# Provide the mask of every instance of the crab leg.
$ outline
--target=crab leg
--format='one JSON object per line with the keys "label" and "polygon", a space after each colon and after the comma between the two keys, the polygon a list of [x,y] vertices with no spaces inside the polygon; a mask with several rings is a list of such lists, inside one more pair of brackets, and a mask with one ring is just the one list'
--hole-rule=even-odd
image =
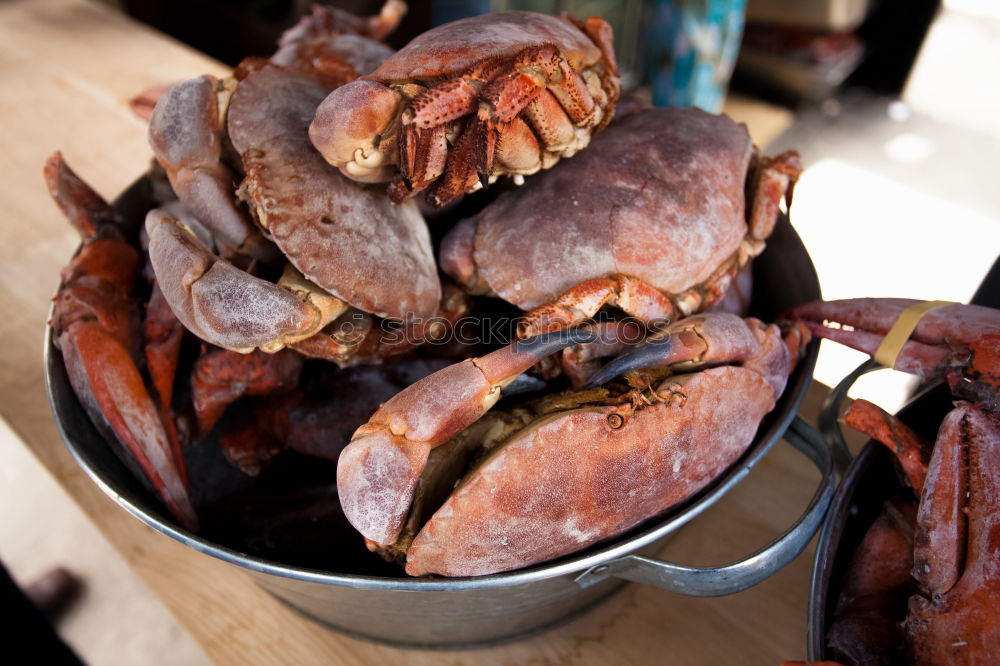
{"label": "crab leg", "polygon": [[[617,75],[617,63],[613,45],[613,32],[610,24],[606,21],[597,16],[589,16],[585,19],[577,19],[570,17],[571,21],[587,35],[601,51],[605,67],[613,74]],[[618,100],[616,94],[613,100]]]}
{"label": "crab leg", "polygon": [[[548,81],[558,69],[562,58],[552,46],[530,47],[512,57],[482,90],[477,116],[466,131],[474,134],[473,144],[475,148],[475,168],[482,183],[486,185],[493,170],[495,151],[508,124],[523,110],[525,106],[545,88]],[[571,70],[570,75],[576,77]]]}
{"label": "crab leg", "polygon": [[330,6],[314,4],[311,13],[304,16],[294,25],[283,33],[278,43],[278,50],[269,58],[272,63],[309,75],[331,90],[369,73],[394,52],[380,41],[394,30],[407,11],[406,4],[400,0],[387,0],[378,16],[360,17]]}
{"label": "crab leg", "polygon": [[932,446],[920,437],[897,418],[867,400],[856,399],[842,417],[844,423],[878,441],[886,446],[892,451],[899,462],[908,483],[917,495],[921,493],[927,473],[928,462],[931,456]]}
{"label": "crab leg", "polygon": [[526,122],[519,117],[515,117],[508,125],[504,133],[504,140],[496,147],[495,160],[507,173],[513,175],[515,184],[522,184],[524,179],[517,176],[534,174],[542,168],[542,157],[543,151],[538,139]]}
{"label": "crab leg", "polygon": [[770,236],[778,217],[780,201],[783,197],[790,207],[795,183],[802,171],[801,159],[797,151],[787,151],[775,157],[756,156],[749,187],[750,195],[747,211],[750,234],[752,238],[761,242]]}
{"label": "crab leg", "polygon": [[[475,112],[479,104],[480,91],[496,73],[498,67],[494,61],[473,68],[462,75],[451,79],[416,94],[402,112],[400,120],[399,157],[400,174],[405,187],[395,186],[389,191],[394,192],[394,200],[402,201],[424,189],[443,173],[449,161],[447,137],[448,124]],[[468,133],[470,129],[464,129],[463,134]]]}
{"label": "crab leg", "polygon": [[588,88],[587,84],[581,76],[575,72],[563,58],[559,58],[556,64],[559,75],[555,77],[550,77],[547,88],[557,100],[567,115],[577,127],[589,127],[593,122],[596,106],[595,101]]}
{"label": "crab leg", "polygon": [[423,190],[444,172],[448,157],[447,128],[444,124],[435,128],[423,129],[410,125],[403,127],[400,133],[399,147],[400,153],[400,168],[407,185],[406,191],[408,196]]}
{"label": "crab leg", "polygon": [[575,137],[574,125],[552,93],[546,90],[539,93],[525,108],[525,117],[540,139],[545,149],[558,154],[570,146]]}
{"label": "crab leg", "polygon": [[[1000,311],[982,306],[952,304],[924,313],[895,359],[894,369],[917,375],[925,380],[948,379],[957,394],[987,405],[995,411],[1000,407]],[[861,298],[807,304],[792,310],[791,315],[802,320],[815,336],[832,340],[874,356],[886,334],[904,311],[923,302],[909,299],[877,298]]]}
{"label": "crab leg", "polygon": [[368,36],[376,40],[382,40],[390,35],[394,31],[408,11],[408,5],[402,0],[386,0],[377,15],[366,18]]}
{"label": "crab leg", "polygon": [[475,136],[467,127],[459,136],[448,155],[445,171],[433,184],[428,191],[427,198],[432,205],[440,207],[467,191],[475,189],[478,177],[475,167]]}
{"label": "crab leg", "polygon": [[432,449],[444,443],[485,414],[500,398],[504,387],[543,358],[568,345],[594,341],[594,333],[576,330],[516,342],[495,352],[448,367],[410,386],[382,405],[369,421],[355,432],[351,444],[342,452],[338,466],[338,488],[343,509],[350,522],[368,539],[381,544],[393,543],[402,530],[416,486]]}
{"label": "crab leg", "polygon": [[192,398],[200,432],[205,434],[215,424],[229,405],[244,395],[261,396],[289,390],[297,385],[303,361],[300,355],[289,350],[268,354],[258,351],[251,354],[243,354],[221,349],[204,351],[196,362],[191,379]]}
{"label": "crab leg", "polygon": [[600,308],[607,304],[614,304],[646,325],[669,322],[676,317],[677,309],[668,297],[645,282],[627,275],[618,274],[607,278],[600,278],[584,281],[564,293],[553,303],[541,306],[527,313],[517,327],[519,336],[524,337],[576,325],[595,315]]}
{"label": "crab leg", "polygon": [[[640,279],[624,274],[616,274],[609,277],[587,280],[576,285],[559,296],[554,302],[540,306],[526,313],[519,327],[519,335],[529,335],[558,328],[574,326],[595,315],[600,308],[607,304],[615,305],[651,328],[669,322],[677,317],[692,314],[721,301],[740,268],[740,258],[735,256],[724,262],[700,288],[693,288],[671,296]],[[742,260],[745,267],[749,255]]]}

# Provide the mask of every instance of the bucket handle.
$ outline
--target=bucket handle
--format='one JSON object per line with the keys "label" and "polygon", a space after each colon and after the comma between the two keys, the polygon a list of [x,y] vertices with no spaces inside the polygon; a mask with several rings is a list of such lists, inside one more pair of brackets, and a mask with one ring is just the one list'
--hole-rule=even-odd
{"label": "bucket handle", "polygon": [[594,566],[579,574],[575,580],[583,588],[613,577],[648,584],[663,589],[692,596],[721,596],[736,593],[758,584],[785,566],[801,553],[820,527],[833,496],[836,484],[834,459],[830,449],[817,430],[796,416],[783,438],[811,460],[822,473],[822,479],[806,510],[787,531],[770,544],[741,560],[724,566],[707,568],[695,568],[637,555],[629,555]]}

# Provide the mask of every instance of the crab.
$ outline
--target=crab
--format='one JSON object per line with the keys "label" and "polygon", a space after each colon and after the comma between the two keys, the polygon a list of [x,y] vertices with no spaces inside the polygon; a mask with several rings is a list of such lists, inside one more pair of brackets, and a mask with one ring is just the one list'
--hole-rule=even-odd
{"label": "crab", "polygon": [[[366,421],[379,405],[409,385],[449,364],[445,359],[408,358],[381,365],[360,365],[328,372],[312,372],[310,377],[300,381],[296,373],[292,390],[288,390],[281,373],[297,355],[289,351],[288,356],[278,367],[263,369],[253,387],[236,395],[231,386],[242,386],[241,377],[231,377],[236,381],[227,381],[211,368],[205,368],[204,381],[192,378],[196,408],[200,395],[206,407],[216,410],[213,416],[221,416],[221,410],[239,397],[247,396],[219,423],[218,440],[224,456],[228,461],[249,476],[257,476],[269,460],[286,451],[293,451],[304,456],[336,462],[342,449],[347,445],[354,430]],[[216,349],[221,354],[211,360],[213,364],[235,361],[232,371],[244,376],[242,356]],[[258,354],[263,362],[274,355]]]}
{"label": "crab", "polygon": [[518,181],[580,151],[611,120],[620,91],[610,25],[595,16],[582,21],[530,12],[504,12],[463,19],[424,32],[369,75],[336,89],[319,107],[310,128],[311,140],[327,161],[355,180],[370,183],[391,181],[387,191],[398,203],[426,189],[427,202],[439,207],[506,174]]}
{"label": "crab", "polygon": [[[800,340],[797,328],[784,336],[777,326],[724,313],[707,313],[679,321],[597,372],[590,388],[546,396],[491,411],[513,380],[543,357],[567,345],[593,341],[593,331],[571,329],[518,341],[487,355],[450,366],[414,384],[382,405],[341,454],[337,470],[338,490],[345,514],[374,550],[405,563],[407,574],[416,575],[475,576],[507,571],[571,553],[618,534],[686,500],[738,459],[750,444],[763,416],[773,408],[794,362]],[[628,372],[626,381],[613,379]]]}
{"label": "crab", "polygon": [[[278,50],[269,58],[272,63],[312,76],[331,90],[377,68],[394,51],[381,41],[393,32],[407,11],[407,5],[401,0],[387,0],[377,16],[360,17],[330,6],[317,4],[292,27],[283,33],[278,43]],[[130,110],[140,119],[148,122],[159,99],[168,91],[172,84],[160,84],[142,91],[129,101]]]}
{"label": "crab", "polygon": [[497,296],[527,312],[518,327],[518,336],[525,337],[582,324],[607,305],[615,305],[643,326],[653,328],[707,308],[721,300],[735,276],[762,252],[776,222],[782,197],[790,203],[793,186],[801,170],[798,154],[791,150],[774,158],[757,155],[744,125],[695,109],[668,108],[636,112],[621,119],[596,138],[587,151],[513,191],[505,193],[476,216],[459,222],[443,239],[440,254],[441,269],[471,293]]}
{"label": "crab", "polygon": [[142,265],[140,253],[129,241],[122,217],[68,167],[59,152],[46,162],[45,177],[54,201],[81,235],[82,245],[62,274],[62,281],[54,301],[51,320],[54,344],[62,353],[69,380],[88,416],[130,470],[150,486],[181,525],[195,530],[199,521],[190,500],[185,463],[178,442],[162,419],[170,407],[164,400],[164,383],[159,381],[159,405],[143,375],[141,301],[137,296]]}
{"label": "crab", "polygon": [[401,0],[386,0],[377,16],[360,17],[327,5],[314,4],[310,13],[302,17],[296,25],[284,32],[278,43],[278,50],[269,58],[272,63],[312,76],[328,89],[332,90],[373,71],[385,60],[393,54],[393,50],[381,41],[393,33],[407,11],[407,4]]}
{"label": "crab", "polygon": [[[221,118],[225,120],[225,137],[241,156],[246,175],[237,192],[256,218],[254,226],[274,240],[288,264],[278,284],[247,272],[232,254],[228,261],[172,215],[157,212],[147,217],[150,259],[166,301],[186,328],[208,343],[246,353],[256,348],[272,352],[291,346],[310,356],[320,356],[344,364],[380,358],[405,351],[427,338],[443,335],[449,320],[464,309],[456,289],[442,293],[425,223],[414,203],[395,205],[383,194],[353,183],[324,162],[309,144],[305,128],[326,91],[315,78],[256,60],[241,67],[239,83],[220,86],[233,93],[220,110],[217,94],[221,87],[208,76],[176,85],[159,103],[150,126],[151,140],[168,173],[179,160],[163,161],[164,152],[196,154],[202,144],[176,135],[170,128],[184,126],[188,134],[222,144]],[[403,320],[408,335],[392,336],[374,318]],[[259,258],[255,264],[262,273],[268,262]],[[217,228],[193,211],[215,233]],[[236,210],[232,193],[226,203]]]}
{"label": "crab", "polygon": [[[925,312],[897,354],[893,367],[931,381],[945,380],[958,400],[941,424],[933,449],[894,417],[867,402],[857,401],[845,416],[845,421],[889,446],[899,460],[906,483],[919,498],[919,507],[912,522],[896,520],[890,529],[881,516],[865,538],[868,550],[881,561],[896,556],[895,570],[912,568],[912,581],[899,582],[899,576],[869,577],[868,593],[890,598],[910,595],[904,621],[905,653],[914,663],[991,664],[1000,648],[1000,633],[994,611],[1000,601],[1000,345],[1000,311],[980,306],[952,304]],[[855,299],[804,305],[792,311],[816,336],[830,339],[873,355],[902,314],[924,304],[906,299]],[[850,624],[857,611],[848,604],[832,634],[838,646],[859,646],[869,653],[886,652],[890,647]],[[848,575],[849,582],[863,576],[866,564],[856,556]],[[911,529],[912,550],[900,555],[898,543],[908,543],[905,534]]]}

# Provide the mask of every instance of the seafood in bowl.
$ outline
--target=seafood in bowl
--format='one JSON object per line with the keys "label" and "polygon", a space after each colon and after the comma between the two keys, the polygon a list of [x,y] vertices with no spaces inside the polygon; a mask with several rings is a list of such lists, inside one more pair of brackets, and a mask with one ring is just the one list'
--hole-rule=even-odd
{"label": "seafood in bowl", "polygon": [[611,121],[620,90],[610,26],[597,16],[582,20],[522,11],[490,14],[455,21],[423,33],[369,75],[333,91],[320,106],[310,128],[310,138],[325,159],[349,177],[364,182],[390,182],[388,190],[394,201],[403,201],[426,189],[426,200],[439,207],[504,175],[511,175],[518,181],[584,149],[592,136]]}
{"label": "seafood in bowl", "polygon": [[[166,431],[172,412],[188,475],[192,505],[198,513],[200,532],[182,528],[179,519],[169,517],[118,473],[119,462],[93,453],[88,422],[72,419],[80,411],[55,367],[53,374],[53,404],[82,463],[104,487],[116,491],[120,502],[146,521],[184,543],[251,570],[261,584],[315,616],[340,627],[389,640],[438,644],[498,639],[546,625],[607,595],[620,584],[610,579],[584,589],[573,578],[606,561],[654,551],[657,540],[722,495],[771,447],[791,420],[808,379],[810,364],[799,365],[790,381],[791,389],[776,399],[770,376],[786,378],[792,353],[778,330],[754,320],[721,316],[749,354],[699,366],[692,357],[706,354],[696,346],[698,334],[675,332],[688,356],[669,356],[666,343],[643,325],[644,337],[652,336],[637,357],[629,357],[623,378],[595,378],[596,387],[568,390],[564,378],[542,379],[529,367],[547,358],[540,347],[518,366],[534,378],[532,394],[515,394],[521,380],[506,383],[517,372],[509,368],[497,380],[500,400],[480,419],[460,431],[471,443],[473,430],[486,426],[499,428],[505,442],[513,433],[502,426],[533,430],[546,418],[569,428],[588,410],[600,412],[590,447],[600,453],[603,444],[618,437],[637,442],[636,428],[655,430],[663,412],[701,405],[702,415],[712,400],[701,401],[729,377],[751,392],[745,416],[733,417],[734,429],[740,432],[700,477],[682,460],[677,471],[679,482],[666,502],[618,515],[610,513],[595,540],[576,542],[571,549],[517,556],[506,574],[490,574],[486,568],[471,582],[438,579],[426,572],[447,570],[431,563],[408,579],[403,569],[370,554],[356,531],[326,530],[322,548],[301,537],[308,529],[285,530],[289,522],[271,519],[279,512],[316,532],[329,516],[341,516],[332,461],[341,457],[337,442],[350,436],[330,425],[346,423],[340,416],[349,402],[352,411],[370,420],[380,403],[390,404],[415,377],[390,383],[391,391],[370,393],[355,401],[351,382],[317,381],[317,375],[335,379],[393,372],[409,363],[441,359],[434,381],[440,383],[441,373],[485,363],[488,356],[500,363],[508,349],[494,346],[462,351],[445,360],[430,343],[398,354],[365,353],[367,342],[359,342],[354,353],[303,355],[302,344],[326,330],[324,306],[316,302],[314,286],[366,316],[376,340],[381,339],[379,319],[386,319],[376,307],[350,301],[359,294],[337,292],[337,285],[319,285],[323,279],[296,250],[279,247],[289,208],[324,201],[310,195],[307,202],[296,202],[287,172],[336,173],[335,168],[317,162],[302,141],[302,118],[308,118],[320,90],[332,86],[305,70],[260,60],[245,62],[230,80],[201,80],[187,88],[196,107],[207,110],[208,159],[194,149],[196,160],[161,163],[168,180],[144,180],[139,189],[154,181],[160,191],[181,194],[168,185],[171,168],[178,189],[184,189],[185,170],[213,175],[221,162],[229,171],[222,183],[223,204],[237,211],[256,235],[252,243],[204,229],[196,205],[176,205],[161,197],[138,216],[128,215],[131,223],[152,209],[147,235],[158,257],[165,243],[188,243],[176,274],[193,280],[175,280],[162,264],[142,273],[154,283],[139,281],[135,297],[162,326],[150,328],[149,341],[156,341],[159,357],[168,365],[179,335],[179,359],[172,379],[138,357],[133,359]],[[213,316],[230,323],[226,310],[210,310],[214,296],[230,307],[251,288],[251,277],[267,283],[261,290],[283,289],[300,302],[288,304],[300,312],[315,307],[321,314],[304,318],[310,325],[258,339],[206,341]],[[420,613],[428,623],[444,624],[427,611],[424,599],[455,609],[465,601],[449,602],[455,596],[491,613],[489,621],[469,620],[418,635],[416,623],[402,618],[407,613]],[[775,312],[806,299],[794,289],[775,291],[773,281],[762,280],[754,312],[764,321],[774,321]],[[238,473],[241,491],[214,503],[223,492],[198,464],[211,457],[225,458],[225,483]],[[224,261],[240,272],[227,289],[211,289],[201,280]],[[365,627],[343,613],[348,608],[357,616],[391,598],[397,613],[380,613],[381,625]],[[778,262],[805,275],[802,284],[812,285],[808,259],[800,245],[792,241],[789,258]],[[400,298],[410,297],[418,281],[377,264],[371,271],[397,282]],[[552,333],[575,346],[592,343],[591,330],[572,324]],[[262,529],[244,542],[229,537],[227,519]],[[275,493],[245,501],[280,474],[287,483]],[[332,233],[349,226],[345,211],[337,209],[327,222]],[[430,238],[439,238],[456,219],[445,212],[437,220]],[[348,186],[368,195],[385,198],[384,186],[353,183]],[[440,399],[467,386],[458,380],[438,392]],[[605,365],[601,355],[582,377],[585,381]],[[676,457],[655,469],[674,476]],[[458,401],[439,412],[443,418],[465,407]],[[772,352],[777,361],[755,364],[747,361]],[[702,416],[691,416],[704,435],[710,423]],[[344,603],[328,603],[333,594],[357,597]],[[142,263],[145,254],[135,235],[130,240]],[[578,532],[590,533],[589,517],[578,521]],[[366,211],[400,213],[392,207],[368,206]],[[786,239],[797,241],[786,220],[781,219]],[[470,197],[462,204],[467,210],[486,200]],[[603,465],[581,456],[580,464],[593,469]],[[662,370],[647,362],[662,351]],[[433,265],[431,272],[444,292],[446,283]],[[310,493],[300,494],[292,484],[311,484]],[[527,585],[541,599],[529,601],[523,591]],[[450,530],[435,517],[436,534]],[[286,264],[297,271],[282,282]],[[505,446],[496,459],[509,458],[511,449]],[[244,508],[232,515],[221,511],[221,507]],[[299,451],[318,456],[316,460],[297,457]],[[315,425],[305,436],[294,428]],[[388,262],[408,254],[388,252]],[[489,307],[484,298],[475,300],[476,307]],[[539,172],[530,179],[546,178],[550,172]],[[199,188],[186,192],[189,204]],[[317,405],[329,418],[317,419]],[[341,257],[345,267],[357,258]],[[432,304],[436,311],[445,299],[439,298]],[[430,541],[427,552],[441,546]],[[212,444],[223,443],[222,455]],[[642,454],[631,456],[641,466]],[[228,332],[243,333],[237,324]],[[469,593],[457,593],[463,583]],[[65,359],[53,352],[53,361]],[[326,68],[325,77],[337,72]],[[551,454],[566,450],[552,447]]]}

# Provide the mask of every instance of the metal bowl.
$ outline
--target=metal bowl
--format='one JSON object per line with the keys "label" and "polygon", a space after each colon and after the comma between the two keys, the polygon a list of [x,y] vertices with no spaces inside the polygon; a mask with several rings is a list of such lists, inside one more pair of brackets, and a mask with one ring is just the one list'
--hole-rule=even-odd
{"label": "metal bowl", "polygon": [[[819,345],[811,344],[773,411],[765,418],[752,445],[735,465],[680,508],[646,522],[624,535],[555,561],[512,572],[471,578],[409,578],[396,570],[382,569],[373,574],[369,564],[374,558],[341,557],[341,551],[357,552],[361,540],[355,536],[329,548],[327,561],[304,567],[296,558],[268,557],[179,528],[140,481],[129,472],[95,430],[70,387],[60,353],[52,345],[50,328],[45,335],[45,362],[48,397],[61,434],[74,458],[103,491],[144,523],[194,549],[245,569],[263,588],[305,614],[342,632],[390,644],[438,648],[488,644],[513,639],[561,623],[610,595],[631,579],[687,594],[706,596],[734,593],[764,580],[798,555],[818,528],[833,493],[835,479],[829,450],[810,427],[794,418],[810,384]],[[644,556],[658,551],[666,537],[726,495],[782,437],[805,453],[823,473],[817,491],[802,517],[772,544],[738,562],[722,567],[699,569],[667,563]],[[818,280],[809,256],[787,219],[781,218],[764,254],[755,263],[752,314],[769,321],[791,307],[820,297]],[[146,211],[154,205],[148,178],[136,182],[114,205],[138,227]]]}
{"label": "metal bowl", "polygon": [[[904,492],[889,449],[877,441],[869,440],[855,459],[849,464],[837,489],[819,536],[812,574],[808,613],[807,653],[810,661],[837,659],[827,645],[826,637],[834,619],[834,613],[848,566],[861,541],[877,517],[885,501]],[[899,410],[897,417],[927,441],[933,442],[942,419],[952,408],[953,397],[945,384],[936,384],[921,391]],[[883,367],[870,360],[858,368],[834,389],[828,404],[824,406],[825,422],[821,422],[822,435],[834,446],[839,448],[843,443],[835,419],[841,402],[851,384],[863,374]]]}

